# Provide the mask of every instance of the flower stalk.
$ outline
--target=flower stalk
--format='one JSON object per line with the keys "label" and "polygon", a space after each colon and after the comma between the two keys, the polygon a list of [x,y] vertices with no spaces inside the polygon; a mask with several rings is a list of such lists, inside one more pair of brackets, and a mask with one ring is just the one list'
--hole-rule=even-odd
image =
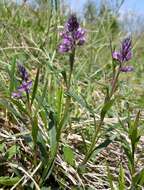
{"label": "flower stalk", "polygon": [[95,150],[95,146],[99,138],[99,134],[102,127],[105,116],[108,110],[108,109],[104,111],[105,107],[109,104],[109,106],[110,108],[113,102],[113,100],[112,98],[116,90],[120,73],[123,72],[129,72],[133,70],[133,67],[129,66],[125,66],[125,62],[129,61],[130,60],[132,56],[131,47],[131,38],[126,38],[122,43],[121,51],[120,52],[116,52],[116,51],[112,53],[112,58],[117,61],[119,62],[118,66],[117,73],[115,69],[113,69],[113,76],[111,86],[111,91],[107,94],[106,95],[103,107],[102,108],[100,117],[100,121],[97,127],[94,114],[93,112],[94,122],[95,130],[93,138],[89,149],[88,152],[85,157],[81,165],[85,165],[88,161]]}
{"label": "flower stalk", "polygon": [[54,162],[59,148],[59,144],[61,137],[61,133],[63,128],[66,124],[67,118],[69,117],[70,111],[71,98],[68,94],[71,87],[71,82],[74,66],[75,59],[75,55],[76,47],[79,46],[83,45],[85,41],[85,32],[81,27],[80,29],[79,23],[75,15],[71,15],[66,24],[65,23],[64,31],[61,33],[62,41],[60,44],[58,49],[60,53],[69,53],[69,67],[68,80],[66,83],[66,97],[65,106],[64,110],[63,115],[60,121],[57,125],[56,143],[54,151],[50,161],[49,166],[46,170],[43,177],[48,176],[51,170],[52,172],[53,165],[54,167]]}

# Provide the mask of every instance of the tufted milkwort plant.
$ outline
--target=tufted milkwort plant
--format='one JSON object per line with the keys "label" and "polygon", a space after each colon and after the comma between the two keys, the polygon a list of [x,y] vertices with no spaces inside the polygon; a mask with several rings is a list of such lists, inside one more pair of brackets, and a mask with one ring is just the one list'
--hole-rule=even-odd
{"label": "tufted milkwort plant", "polygon": [[36,152],[36,147],[38,128],[38,112],[37,108],[34,112],[33,105],[33,104],[37,91],[39,76],[39,68],[37,69],[36,78],[35,76],[34,86],[31,79],[29,74],[28,74],[27,70],[24,66],[24,65],[18,63],[17,66],[18,75],[20,79],[20,81],[18,78],[18,84],[20,84],[16,87],[16,91],[12,92],[11,98],[14,99],[15,102],[20,102],[22,103],[18,105],[23,105],[24,107],[25,112],[29,121],[29,127],[27,127],[31,130],[33,142],[33,155],[34,159],[33,161],[35,165],[37,163]]}
{"label": "tufted milkwort plant", "polygon": [[118,88],[119,76],[121,72],[129,72],[133,71],[133,67],[131,66],[127,66],[126,64],[132,57],[132,44],[130,36],[122,41],[120,51],[113,51],[112,54],[112,60],[116,62],[114,65],[111,84],[110,85],[107,89],[107,93],[106,94],[104,103],[102,107],[100,116],[100,120],[99,124],[96,123],[94,114],[92,110],[89,110],[92,112],[94,119],[95,131],[93,136],[92,141],[88,150],[82,163],[82,165],[86,164],[94,152],[97,148],[96,145],[98,141],[100,132],[101,132],[103,125],[104,119],[107,113],[113,104],[115,100],[115,98],[114,96],[117,89]]}
{"label": "tufted milkwort plant", "polygon": [[61,36],[62,40],[58,47],[58,52],[63,54],[67,54],[69,57],[69,72],[67,73],[65,73],[64,82],[65,80],[66,92],[66,98],[64,107],[63,115],[59,122],[57,124],[57,128],[56,141],[55,146],[52,152],[53,152],[50,160],[48,165],[45,169],[44,174],[43,172],[43,177],[47,179],[47,177],[49,177],[53,167],[59,147],[59,145],[61,138],[62,130],[65,126],[68,123],[66,122],[68,119],[70,114],[71,98],[69,94],[69,92],[71,89],[71,81],[74,67],[75,57],[76,50],[78,46],[82,46],[84,44],[85,40],[85,30],[81,28],[76,16],[75,15],[71,15],[68,20],[65,24],[64,29],[65,30],[60,33],[60,38]]}

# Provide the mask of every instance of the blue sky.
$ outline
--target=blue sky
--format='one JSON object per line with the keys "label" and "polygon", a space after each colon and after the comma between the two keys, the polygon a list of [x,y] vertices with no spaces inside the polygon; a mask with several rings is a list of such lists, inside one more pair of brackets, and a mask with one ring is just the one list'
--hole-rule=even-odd
{"label": "blue sky", "polygon": [[125,1],[122,7],[121,8],[121,9],[126,11],[129,10],[133,10],[138,13],[143,13],[144,15],[144,0],[125,0]]}
{"label": "blue sky", "polygon": [[[125,0],[123,5],[122,6],[120,10],[121,12],[134,11],[136,13],[144,16],[144,0]],[[83,5],[88,1],[86,0],[64,0],[69,4],[67,5],[71,5],[72,9],[74,9],[74,11],[78,11],[81,12],[82,10]],[[99,4],[99,2],[103,1],[101,0],[92,0],[97,4]],[[20,2],[23,0],[15,0],[14,1]],[[35,1],[33,0],[27,0],[30,2]],[[110,1],[114,2],[117,0],[111,0]]]}
{"label": "blue sky", "polygon": [[[138,13],[139,14],[144,14],[144,0],[125,0],[125,1],[122,7],[121,6],[121,11],[122,11],[126,12],[131,10]],[[67,2],[69,2],[74,10],[82,10],[83,5],[88,1],[86,0],[67,0]],[[97,3],[101,1],[99,0],[93,0]]]}

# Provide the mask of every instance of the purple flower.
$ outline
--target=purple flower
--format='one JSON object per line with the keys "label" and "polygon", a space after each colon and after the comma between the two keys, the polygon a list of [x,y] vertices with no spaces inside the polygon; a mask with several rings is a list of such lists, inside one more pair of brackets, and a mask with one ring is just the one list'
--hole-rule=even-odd
{"label": "purple flower", "polygon": [[116,61],[122,62],[122,56],[120,52],[114,51],[112,54],[113,59],[118,60]]}
{"label": "purple flower", "polygon": [[121,67],[120,70],[122,72],[130,72],[134,70],[135,69],[131,66],[123,66],[125,67]]}
{"label": "purple flower", "polygon": [[20,93],[24,92],[29,93],[30,89],[32,86],[32,81],[27,82],[23,81],[20,87],[18,87],[18,92],[22,92]]}
{"label": "purple flower", "polygon": [[78,40],[77,45],[81,46],[82,45],[85,43],[85,38],[81,38],[80,40],[79,38],[79,42]]}
{"label": "purple flower", "polygon": [[25,91],[25,93],[29,93],[32,86],[32,81],[26,82],[27,81],[23,81],[21,85],[21,86],[18,87],[16,92],[14,92],[12,93],[12,97],[17,98],[22,98],[22,95]]}
{"label": "purple flower", "polygon": [[65,26],[64,31],[60,33],[61,38],[62,36],[62,41],[59,46],[59,52],[62,53],[69,52],[77,46],[75,45],[79,45],[79,46],[84,44],[85,40],[85,30],[80,27],[76,17],[75,15],[72,15],[68,20]]}
{"label": "purple flower", "polygon": [[19,68],[20,77],[23,79],[21,80],[28,81],[28,78],[29,76],[24,66],[20,64],[18,64],[18,70]]}
{"label": "purple flower", "polygon": [[74,36],[77,41],[77,45],[83,45],[85,42],[85,30],[79,27],[77,31],[75,32]]}
{"label": "purple flower", "polygon": [[73,39],[71,37],[67,36],[66,35],[63,39],[62,43],[59,45],[59,52],[63,53],[66,52],[70,51],[72,49],[73,45]]}
{"label": "purple flower", "polygon": [[129,61],[132,57],[132,53],[131,51],[132,47],[131,38],[129,37],[125,39],[122,41],[122,42],[120,51],[114,51],[112,54],[113,59],[114,59],[120,62],[121,63]]}
{"label": "purple flower", "polygon": [[22,97],[22,93],[20,92],[13,92],[12,95],[13,98],[17,98],[17,99]]}
{"label": "purple flower", "polygon": [[61,43],[59,46],[59,52],[62,53],[69,52],[71,50],[71,46],[69,46],[66,44]]}
{"label": "purple flower", "polygon": [[122,42],[120,51],[114,51],[112,54],[113,59],[117,60],[120,64],[120,71],[123,72],[129,72],[133,71],[133,67],[131,66],[125,66],[125,63],[131,59],[132,57],[132,53],[131,48],[132,50],[132,45],[131,38],[129,37],[125,39]]}
{"label": "purple flower", "polygon": [[19,71],[22,81],[21,85],[17,88],[17,91],[12,93],[12,97],[15,98],[22,98],[22,96],[24,92],[28,94],[29,93],[32,86],[32,81],[27,81],[29,80],[29,76],[24,66],[20,64],[18,66]]}
{"label": "purple flower", "polygon": [[75,39],[78,40],[82,38],[84,38],[85,34],[85,30],[79,27],[75,33],[74,34]]}

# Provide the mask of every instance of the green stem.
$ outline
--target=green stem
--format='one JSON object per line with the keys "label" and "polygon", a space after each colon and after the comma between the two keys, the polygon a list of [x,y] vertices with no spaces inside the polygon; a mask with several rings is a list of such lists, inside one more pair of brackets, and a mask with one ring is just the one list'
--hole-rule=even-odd
{"label": "green stem", "polygon": [[135,144],[134,146],[132,142],[131,141],[132,153],[132,166],[131,171],[132,183],[132,187],[135,187],[135,183],[133,177],[134,179],[135,171]]}
{"label": "green stem", "polygon": [[[59,143],[62,127],[63,129],[63,125],[65,124],[65,119],[67,115],[69,112],[70,105],[71,101],[71,98],[68,94],[66,98],[65,107],[64,114],[59,126],[57,134],[57,140]],[[75,47],[70,55],[69,60],[70,64],[70,68],[68,81],[67,88],[67,95],[69,91],[71,86],[71,81],[73,69],[74,64],[75,52]]]}
{"label": "green stem", "polygon": [[69,57],[70,66],[70,70],[69,75],[68,84],[67,91],[69,91],[71,84],[71,79],[74,65],[75,52],[75,48],[74,48],[71,53]]}
{"label": "green stem", "polygon": [[[33,123],[32,112],[30,100],[29,92],[26,91],[27,103],[28,108],[28,112],[31,122],[31,127],[33,127]],[[37,151],[36,153],[37,149],[37,146],[35,142],[33,140],[33,163],[36,167],[37,165]]]}
{"label": "green stem", "polygon": [[[56,140],[56,144],[54,152],[52,158],[51,158],[49,166],[46,171],[44,175],[42,176],[45,177],[46,177],[48,172],[48,174],[52,171],[54,164],[54,163],[59,147],[59,143],[61,138],[61,134],[62,130],[65,125],[65,123],[68,113],[69,115],[69,110],[71,102],[71,97],[68,95],[67,94],[65,105],[64,113],[60,123],[59,124],[57,130]],[[68,83],[66,84],[67,90],[66,89],[67,93],[68,94],[71,84],[71,79],[73,70],[74,62],[75,53],[75,49],[73,49],[72,53],[71,53],[69,58],[70,64],[70,70],[69,74]]]}
{"label": "green stem", "polygon": [[87,162],[90,158],[93,152],[95,145],[96,144],[98,135],[100,130],[103,123],[104,118],[102,119],[101,119],[99,124],[98,127],[96,127],[95,133],[93,139],[89,150],[85,158],[82,163],[82,165],[86,164]]}
{"label": "green stem", "polygon": [[118,71],[115,77],[112,82],[112,87],[111,92],[109,96],[109,98],[110,100],[113,95],[116,89],[116,86],[120,72],[120,66],[118,70]]}
{"label": "green stem", "polygon": [[29,94],[26,90],[27,103],[29,113],[31,116],[31,106]]}
{"label": "green stem", "polygon": [[[89,160],[95,149],[95,144],[97,143],[98,139],[98,135],[100,131],[103,124],[103,123],[106,113],[102,116],[101,115],[100,121],[98,126],[96,126],[96,122],[95,117],[93,112],[94,119],[95,131],[90,147],[87,154],[86,155],[81,165],[82,165],[86,164],[88,160]],[[105,101],[104,104],[105,106],[105,103],[111,100],[112,97],[116,89],[116,87],[118,79],[120,72],[120,68],[119,66],[118,71],[115,77],[112,82],[112,86],[111,91],[109,95],[110,96],[105,98],[106,102]]]}

